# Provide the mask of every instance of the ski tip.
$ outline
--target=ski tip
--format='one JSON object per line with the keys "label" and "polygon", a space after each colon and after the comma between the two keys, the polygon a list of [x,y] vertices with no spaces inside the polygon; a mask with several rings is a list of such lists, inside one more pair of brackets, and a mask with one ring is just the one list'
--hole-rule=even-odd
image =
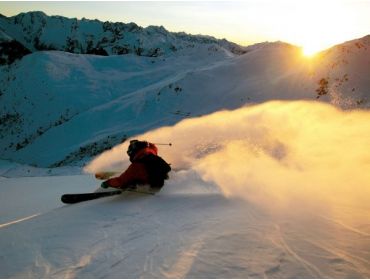
{"label": "ski tip", "polygon": [[62,195],[61,197],[61,201],[66,204],[71,204],[71,203],[68,198],[70,196],[66,195]]}

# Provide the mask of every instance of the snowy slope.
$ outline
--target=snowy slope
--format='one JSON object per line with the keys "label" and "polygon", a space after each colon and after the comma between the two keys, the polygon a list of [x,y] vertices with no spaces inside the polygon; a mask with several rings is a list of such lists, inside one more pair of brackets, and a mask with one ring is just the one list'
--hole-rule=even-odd
{"label": "snowy slope", "polygon": [[[280,218],[267,215],[250,205],[234,200],[228,200],[217,194],[196,195],[192,194],[163,193],[156,197],[130,196],[104,199],[70,207],[62,207],[50,212],[33,217],[28,220],[1,228],[0,244],[10,241],[10,246],[2,246],[1,278],[160,278],[327,278],[352,278],[369,277],[368,262],[368,236],[347,229],[324,216],[310,213],[304,215]],[[345,233],[345,237],[335,239],[331,238],[335,232]]]}
{"label": "snowy slope", "polygon": [[70,54],[62,52],[40,52],[29,55],[11,66],[0,68],[1,132],[3,138],[0,142],[2,150],[1,157],[36,166],[50,167],[79,164],[112,147],[128,137],[165,125],[171,125],[182,119],[211,113],[223,109],[233,109],[270,100],[316,100],[325,101],[342,108],[368,108],[370,80],[368,73],[370,62],[369,36],[333,48],[324,52],[312,60],[303,59],[298,48],[284,43],[275,43],[258,45],[243,56],[230,56],[230,52],[211,49],[206,45],[200,45],[193,49],[179,51],[173,54],[155,58],[141,57],[133,55],[103,57],[99,56]]}
{"label": "snowy slope", "polygon": [[[177,96],[180,91],[176,82],[194,69],[208,65],[215,64],[229,54],[216,52],[210,52],[205,48],[197,48],[197,52],[185,52],[175,57],[169,56],[164,59],[142,58],[133,55],[105,57],[83,56],[58,52],[42,52],[30,55],[10,68],[3,68],[1,95],[2,113],[2,134],[5,138],[1,145],[4,150],[2,157],[37,165],[46,166],[60,162],[70,153],[72,153],[94,141],[105,141],[112,137],[116,138],[110,145],[119,143],[127,135],[131,135],[135,124],[129,124],[139,116],[143,116],[137,121],[144,125],[151,113],[142,112],[153,103],[155,111],[162,110],[159,103],[161,88],[172,87],[172,94]],[[172,112],[162,111],[162,117],[146,126],[135,128],[140,132],[151,127],[178,120],[176,113],[177,108],[173,108]],[[51,158],[43,159],[37,157],[37,153],[41,156],[45,141],[49,143],[54,142],[57,148],[49,151]],[[32,148],[28,150],[33,144],[37,145],[42,149],[38,152]],[[189,59],[192,55],[196,55],[197,60]],[[16,160],[12,157],[20,153]],[[36,70],[28,73],[31,68]],[[168,120],[164,123],[161,119]],[[66,147],[61,150],[61,145]]]}

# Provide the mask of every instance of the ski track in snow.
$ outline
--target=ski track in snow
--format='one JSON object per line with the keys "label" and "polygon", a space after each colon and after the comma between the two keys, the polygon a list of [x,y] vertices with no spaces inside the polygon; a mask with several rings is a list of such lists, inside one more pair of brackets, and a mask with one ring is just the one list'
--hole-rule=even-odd
{"label": "ski track in snow", "polygon": [[13,221],[3,224],[0,224],[0,228],[1,228],[14,224],[25,221],[26,220],[27,220],[31,219],[40,215],[40,213],[39,213],[37,214],[36,214],[23,218]]}
{"label": "ski track in snow", "polygon": [[292,249],[287,242],[284,237],[282,233],[279,225],[275,225],[278,240],[273,240],[273,243],[277,245],[277,246],[281,246],[283,250],[284,250],[288,253],[302,265],[308,272],[310,277],[313,278],[325,278],[321,275],[320,271],[316,266],[299,256],[299,254]]}
{"label": "ski track in snow", "polygon": [[362,231],[344,223],[344,222],[329,218],[322,215],[319,215],[319,217],[328,221],[336,224],[341,226],[347,230],[349,230],[355,233],[362,235],[369,238],[370,234]]}

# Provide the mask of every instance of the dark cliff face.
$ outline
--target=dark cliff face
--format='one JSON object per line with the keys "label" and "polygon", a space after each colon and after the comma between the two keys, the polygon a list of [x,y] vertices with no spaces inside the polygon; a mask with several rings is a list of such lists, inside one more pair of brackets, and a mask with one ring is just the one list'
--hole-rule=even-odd
{"label": "dark cliff face", "polygon": [[131,53],[140,56],[155,57],[178,51],[182,49],[193,48],[197,45],[212,45],[220,49],[225,49],[235,54],[239,55],[245,53],[245,48],[224,39],[220,40],[209,36],[190,35],[183,32],[177,33],[168,32],[164,27],[150,26],[146,28],[142,28],[134,23],[108,22],[103,22],[96,20],[69,18],[58,16],[48,16],[42,12],[30,12],[28,13],[22,13],[13,17],[0,16],[0,29],[8,38],[14,38],[14,41],[5,40],[0,46],[0,52],[2,57],[0,64],[9,64],[31,52],[51,50],[56,50],[79,54],[110,55],[123,55]]}
{"label": "dark cliff face", "polygon": [[31,51],[26,48],[16,40],[12,40],[10,41],[6,41],[0,42],[0,65],[11,64],[15,61],[22,58],[24,56],[31,53]]}

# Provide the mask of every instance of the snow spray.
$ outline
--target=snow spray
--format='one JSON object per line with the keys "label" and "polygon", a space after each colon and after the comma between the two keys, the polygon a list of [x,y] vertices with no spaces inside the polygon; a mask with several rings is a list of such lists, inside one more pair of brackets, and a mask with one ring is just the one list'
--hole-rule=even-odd
{"label": "snow spray", "polygon": [[[271,210],[281,209],[302,208],[317,210],[319,205],[327,208],[339,204],[361,206],[370,211],[368,204],[370,197],[370,173],[365,171],[370,169],[370,154],[369,150],[370,136],[370,111],[344,111],[327,104],[304,101],[274,101],[230,111],[221,111],[195,119],[186,119],[170,127],[163,127],[138,136],[144,139],[150,139],[157,144],[164,144],[169,139],[176,143],[176,149],[162,149],[160,155],[177,171],[193,170],[203,182],[215,184],[227,198],[237,197],[260,205]],[[115,163],[120,164],[123,168],[129,164],[128,160],[122,157],[122,150],[127,149],[127,144],[122,144],[96,158],[88,167],[91,170],[113,170],[108,167]],[[174,172],[171,177],[181,176],[180,172]]]}

